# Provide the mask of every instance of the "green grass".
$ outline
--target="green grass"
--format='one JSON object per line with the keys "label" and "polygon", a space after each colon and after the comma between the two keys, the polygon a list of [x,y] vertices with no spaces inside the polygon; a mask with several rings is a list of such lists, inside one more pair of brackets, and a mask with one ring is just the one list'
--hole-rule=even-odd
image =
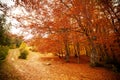
{"label": "green grass", "polygon": [[8,54],[9,47],[7,46],[0,46],[0,64],[3,62]]}

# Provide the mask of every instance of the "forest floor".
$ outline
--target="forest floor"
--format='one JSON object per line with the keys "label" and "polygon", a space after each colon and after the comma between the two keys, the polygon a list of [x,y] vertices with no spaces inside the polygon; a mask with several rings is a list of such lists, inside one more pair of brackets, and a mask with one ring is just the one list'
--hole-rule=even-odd
{"label": "forest floor", "polygon": [[19,54],[16,53],[18,53],[18,49],[12,49],[14,50],[10,50],[6,60],[0,67],[0,80],[119,80],[120,78],[120,73],[116,73],[107,69],[99,67],[94,67],[94,68],[89,66],[89,58],[85,56],[81,56],[80,59],[80,64],[77,64],[76,59],[70,59],[72,60],[68,63],[66,63],[63,59],[59,59],[58,57],[48,54],[50,55],[43,55],[38,53],[32,52],[28,55],[28,59],[27,60],[19,59],[17,58]]}

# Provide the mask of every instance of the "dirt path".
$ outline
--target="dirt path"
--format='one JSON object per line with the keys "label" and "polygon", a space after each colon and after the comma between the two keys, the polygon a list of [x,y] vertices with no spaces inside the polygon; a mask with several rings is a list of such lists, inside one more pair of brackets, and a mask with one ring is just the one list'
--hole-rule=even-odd
{"label": "dirt path", "polygon": [[1,68],[0,76],[0,80],[119,80],[120,76],[120,74],[109,71],[103,68],[92,68],[89,66],[87,58],[84,56],[81,57],[81,61],[80,64],[72,63],[66,63],[62,60],[56,57],[48,58],[44,57],[41,58],[38,53],[31,52],[27,60],[17,59],[18,54],[19,55],[19,49],[9,50],[9,54],[6,61]]}

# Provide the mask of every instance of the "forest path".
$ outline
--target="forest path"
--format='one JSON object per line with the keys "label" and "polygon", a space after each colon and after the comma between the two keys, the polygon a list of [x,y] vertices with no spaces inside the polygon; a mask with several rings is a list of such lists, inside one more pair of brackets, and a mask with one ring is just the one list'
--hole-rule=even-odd
{"label": "forest path", "polygon": [[107,70],[103,68],[98,68],[100,67],[94,68],[90,67],[88,63],[88,58],[85,56],[81,56],[80,60],[80,64],[76,64],[74,61],[70,63],[66,63],[62,60],[57,57],[47,57],[41,54],[34,52],[30,52],[30,53],[27,60],[19,59],[18,58],[18,57],[20,53],[18,49],[12,49],[9,51],[9,55],[7,57],[6,61],[0,68],[0,80],[119,80],[120,76],[120,74],[112,72],[112,71]]}

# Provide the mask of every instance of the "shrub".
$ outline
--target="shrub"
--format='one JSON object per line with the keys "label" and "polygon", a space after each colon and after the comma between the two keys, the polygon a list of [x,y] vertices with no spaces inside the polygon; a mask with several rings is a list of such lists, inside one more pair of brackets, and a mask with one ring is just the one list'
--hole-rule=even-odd
{"label": "shrub", "polygon": [[28,45],[24,42],[21,43],[19,48],[24,50],[27,46]]}
{"label": "shrub", "polygon": [[20,50],[20,54],[19,59],[26,59],[29,52],[27,51],[29,50]]}
{"label": "shrub", "polygon": [[7,46],[0,46],[0,63],[2,63],[2,62],[6,57],[8,53],[9,47]]}

